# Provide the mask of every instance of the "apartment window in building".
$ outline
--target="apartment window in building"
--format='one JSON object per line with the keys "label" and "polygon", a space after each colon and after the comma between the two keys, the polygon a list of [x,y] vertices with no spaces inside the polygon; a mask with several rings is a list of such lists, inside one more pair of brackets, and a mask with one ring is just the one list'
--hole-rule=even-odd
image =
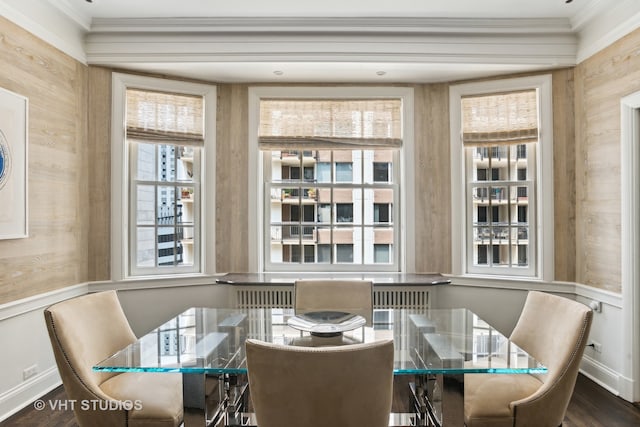
{"label": "apartment window in building", "polygon": [[[483,88],[483,84],[470,84],[452,88],[451,102],[457,104],[452,110],[455,126],[459,131],[459,138],[452,137],[452,167],[463,179],[452,176],[453,180],[461,183],[460,189],[463,195],[463,213],[457,220],[464,222],[462,238],[455,243],[462,242],[465,262],[457,264],[461,273],[512,275],[543,277],[543,246],[548,247],[552,228],[548,214],[544,216],[540,204],[552,208],[549,179],[541,171],[550,169],[552,164],[541,164],[540,161],[551,162],[550,103],[550,82],[546,76],[537,78],[515,80],[505,85],[514,89],[506,89],[496,82]],[[544,223],[547,228],[545,235],[540,227]],[[499,90],[486,90],[493,85]],[[462,170],[455,170],[458,165],[463,165]],[[545,133],[540,132],[545,125]],[[460,156],[458,161],[453,156]]]}
{"label": "apartment window in building", "polygon": [[[264,240],[262,262],[266,271],[305,270],[361,270],[366,265],[368,269],[384,271],[399,270],[399,261],[400,227],[394,218],[399,218],[399,160],[403,144],[402,97],[363,97],[353,98],[293,97],[265,97],[259,100],[258,146],[262,160]],[[304,172],[285,175],[285,171],[294,169]],[[306,233],[290,233],[301,228]],[[288,215],[288,212],[301,212],[305,214]]]}
{"label": "apartment window in building", "polygon": [[114,144],[114,156],[120,159],[114,166],[114,181],[122,185],[114,185],[113,217],[129,219],[114,222],[113,262],[117,267],[114,277],[121,278],[148,275],[204,272],[203,256],[202,215],[204,179],[203,167],[205,156],[205,101],[215,103],[215,88],[136,76],[116,75],[114,79],[115,123],[123,123],[122,133],[123,139]]}

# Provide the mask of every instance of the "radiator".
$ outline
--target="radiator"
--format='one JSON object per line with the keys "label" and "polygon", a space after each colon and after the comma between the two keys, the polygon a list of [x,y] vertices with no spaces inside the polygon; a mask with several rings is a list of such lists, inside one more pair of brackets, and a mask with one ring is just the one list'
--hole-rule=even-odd
{"label": "radiator", "polygon": [[257,287],[251,286],[236,286],[236,308],[293,308],[293,287],[283,287],[271,286],[267,287],[261,286]]}
{"label": "radiator", "polygon": [[425,310],[430,309],[430,297],[428,289],[412,287],[395,287],[389,287],[377,289],[374,288],[374,309],[380,309],[391,308]]}
{"label": "radiator", "polygon": [[[293,308],[293,287],[289,286],[236,286],[236,306],[239,308]],[[422,310],[427,310],[430,306],[430,297],[428,289],[414,287],[388,286],[374,288],[374,309],[399,308]]]}

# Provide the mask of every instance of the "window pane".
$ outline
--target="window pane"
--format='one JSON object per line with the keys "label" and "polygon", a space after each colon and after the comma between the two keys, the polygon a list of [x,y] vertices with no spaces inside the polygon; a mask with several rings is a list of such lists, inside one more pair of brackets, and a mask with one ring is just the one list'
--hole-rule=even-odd
{"label": "window pane", "polygon": [[177,177],[176,172],[176,147],[172,145],[157,145],[158,154],[157,171],[157,181],[175,181]]}
{"label": "window pane", "polygon": [[154,228],[148,228],[138,227],[136,235],[137,240],[136,245],[136,265],[139,267],[154,267],[155,263],[156,255],[155,256],[156,246],[154,232]]}
{"label": "window pane", "polygon": [[478,245],[477,248],[477,264],[481,265],[485,265],[488,264],[488,253],[487,255],[488,246],[486,245]]}
{"label": "window pane", "polygon": [[289,167],[288,169],[289,173],[289,177],[287,177],[291,180],[300,180],[300,168],[298,167]]}
{"label": "window pane", "polygon": [[329,162],[319,162],[316,166],[317,181],[319,182],[323,182],[327,183],[331,182],[331,163]]}
{"label": "window pane", "polygon": [[517,246],[518,250],[518,266],[528,266],[528,245],[519,245]]}
{"label": "window pane", "polygon": [[159,227],[157,236],[158,244],[158,266],[171,266],[180,264],[182,261],[182,247],[178,240],[178,236],[174,227]]}
{"label": "window pane", "polygon": [[305,245],[304,248],[304,262],[307,263],[314,263],[315,261],[315,253],[314,246],[310,245]]}
{"label": "window pane", "polygon": [[136,179],[142,181],[155,181],[156,150],[156,144],[137,143],[137,158]]}
{"label": "window pane", "polygon": [[390,205],[387,203],[374,203],[374,223],[390,223]]}
{"label": "window pane", "polygon": [[[301,257],[300,253],[301,249],[300,245],[288,245],[284,247],[289,249],[288,260],[289,262],[296,263],[300,263]],[[287,262],[286,258],[284,262]],[[286,250],[285,253],[286,255]]]}
{"label": "window pane", "polygon": [[518,223],[526,223],[527,221],[527,206],[518,206],[517,208],[517,212],[518,220],[517,218]]}
{"label": "window pane", "polygon": [[477,176],[477,180],[480,181],[486,181],[487,179],[487,169],[485,168],[480,168],[476,170]]}
{"label": "window pane", "polygon": [[477,223],[488,223],[487,207],[488,206],[478,206],[477,209]]}
{"label": "window pane", "polygon": [[390,246],[387,244],[374,244],[374,263],[390,263]]}
{"label": "window pane", "polygon": [[336,182],[353,182],[353,162],[347,163],[336,163]]}
{"label": "window pane", "polygon": [[390,182],[390,163],[385,163],[373,162],[373,174],[374,182]]}
{"label": "window pane", "polygon": [[178,158],[176,166],[177,167],[176,174],[176,180],[184,182],[194,182],[194,165],[195,153],[201,149],[195,147],[189,146],[177,146],[178,154]]}
{"label": "window pane", "polygon": [[330,263],[331,261],[331,245],[327,244],[321,244],[317,245],[317,262],[320,263]]}
{"label": "window pane", "polygon": [[157,192],[158,214],[157,212],[158,218],[157,219],[159,224],[174,224],[180,221],[181,213],[182,209],[177,209],[175,198],[176,192],[175,187],[163,186],[159,186]]}
{"label": "window pane", "polygon": [[353,203],[347,204],[336,204],[336,222],[353,222]]}
{"label": "window pane", "polygon": [[331,221],[331,205],[329,204],[320,204],[318,207],[318,222],[323,223],[330,223]]}
{"label": "window pane", "polygon": [[139,185],[136,187],[137,207],[136,218],[137,224],[141,225],[144,224],[151,225],[155,224],[155,187],[150,185]]}
{"label": "window pane", "polygon": [[304,180],[307,181],[312,181],[315,179],[314,174],[314,168],[312,167],[304,167]]}
{"label": "window pane", "polygon": [[354,259],[353,258],[353,244],[336,244],[336,261],[339,263],[353,263]]}
{"label": "window pane", "polygon": [[501,249],[500,245],[493,245],[492,249],[493,249],[492,259],[492,263],[495,265],[500,265],[501,263]]}

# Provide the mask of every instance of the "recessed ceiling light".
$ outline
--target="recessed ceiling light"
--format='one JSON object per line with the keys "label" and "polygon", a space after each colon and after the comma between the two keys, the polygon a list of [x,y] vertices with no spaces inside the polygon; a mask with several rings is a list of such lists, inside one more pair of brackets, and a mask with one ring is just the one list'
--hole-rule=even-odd
{"label": "recessed ceiling light", "polygon": [[284,74],[284,72],[280,70],[276,70],[272,72],[274,73],[272,74],[278,75],[276,76],[280,76]]}
{"label": "recessed ceiling light", "polygon": [[384,76],[386,73],[386,71],[378,71],[375,73],[379,76]]}

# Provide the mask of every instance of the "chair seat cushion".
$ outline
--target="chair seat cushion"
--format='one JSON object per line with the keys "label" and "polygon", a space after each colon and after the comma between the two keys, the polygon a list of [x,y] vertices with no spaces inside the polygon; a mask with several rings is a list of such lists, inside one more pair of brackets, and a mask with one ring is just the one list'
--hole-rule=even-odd
{"label": "chair seat cushion", "polygon": [[465,423],[467,427],[512,427],[514,423],[513,413],[510,407],[510,403],[533,394],[543,383],[534,376],[526,374],[466,374],[464,378],[464,403]]}
{"label": "chair seat cushion", "polygon": [[115,399],[133,403],[132,408],[128,413],[129,426],[143,427],[152,425],[159,427],[164,426],[173,427],[181,425],[183,417],[182,386],[182,379],[180,374],[159,373],[122,373],[103,382],[100,386],[104,393]]}

